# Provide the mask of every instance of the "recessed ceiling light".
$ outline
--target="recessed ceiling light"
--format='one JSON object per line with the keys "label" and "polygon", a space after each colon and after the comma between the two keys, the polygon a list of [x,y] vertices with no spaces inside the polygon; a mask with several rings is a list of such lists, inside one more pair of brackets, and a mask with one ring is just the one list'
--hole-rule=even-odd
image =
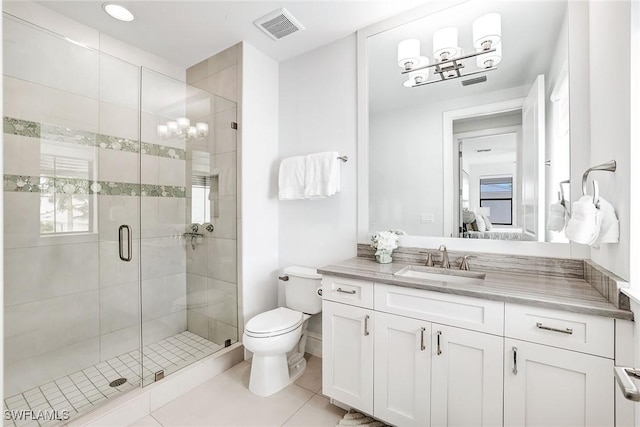
{"label": "recessed ceiling light", "polygon": [[129,10],[122,6],[117,4],[109,3],[105,3],[103,6],[104,11],[112,17],[118,20],[122,21],[129,22],[134,20],[134,16]]}

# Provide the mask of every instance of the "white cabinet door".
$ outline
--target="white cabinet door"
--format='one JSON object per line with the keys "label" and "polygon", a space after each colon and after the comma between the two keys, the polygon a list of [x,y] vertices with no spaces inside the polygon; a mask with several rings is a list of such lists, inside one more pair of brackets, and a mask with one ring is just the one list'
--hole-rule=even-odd
{"label": "white cabinet door", "polygon": [[373,414],[373,363],[374,323],[373,311],[349,305],[325,301],[323,303],[323,338],[322,342],[323,350],[323,393],[328,396],[369,414]]}
{"label": "white cabinet door", "polygon": [[562,349],[510,339],[505,339],[504,404],[504,426],[526,426],[565,427],[582,426],[605,427],[614,425],[614,395],[613,360]]}
{"label": "white cabinet door", "polygon": [[430,336],[431,326],[428,322],[399,316],[375,312],[375,349],[374,386],[375,390],[374,405],[374,416],[398,426],[429,426],[430,355]]}
{"label": "white cabinet door", "polygon": [[432,352],[431,426],[502,426],[503,406],[503,338],[498,336],[433,323],[432,328]]}

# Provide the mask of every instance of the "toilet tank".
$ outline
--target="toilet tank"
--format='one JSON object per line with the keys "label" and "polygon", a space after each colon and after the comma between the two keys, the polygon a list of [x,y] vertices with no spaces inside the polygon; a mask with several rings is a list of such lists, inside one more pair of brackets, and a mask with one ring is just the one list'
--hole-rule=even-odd
{"label": "toilet tank", "polygon": [[290,277],[285,283],[285,304],[288,308],[309,314],[315,314],[321,312],[322,304],[322,299],[318,292],[321,287],[321,275],[317,273],[316,269],[306,267],[294,266],[284,268],[284,275]]}

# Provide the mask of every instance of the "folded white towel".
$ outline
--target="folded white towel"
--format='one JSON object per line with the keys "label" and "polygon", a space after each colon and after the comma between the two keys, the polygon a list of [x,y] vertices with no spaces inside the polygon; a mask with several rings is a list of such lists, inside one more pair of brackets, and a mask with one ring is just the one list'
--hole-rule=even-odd
{"label": "folded white towel", "polygon": [[549,215],[547,223],[547,230],[552,231],[560,232],[564,229],[566,220],[565,212],[565,207],[559,203],[555,203],[550,206]]}
{"label": "folded white towel", "polygon": [[279,200],[288,200],[305,199],[305,180],[306,160],[306,156],[297,156],[295,157],[286,158],[280,163],[279,174]]}
{"label": "folded white towel", "polygon": [[594,245],[599,245],[603,243],[617,243],[619,240],[619,222],[614,209],[612,205],[600,196],[599,201],[599,206],[598,213],[601,223],[599,235]]}
{"label": "folded white towel", "polygon": [[339,153],[335,152],[325,152],[307,155],[304,191],[305,198],[313,199],[331,196],[340,191],[340,176]]}
{"label": "folded white towel", "polygon": [[565,233],[567,238],[577,243],[590,245],[594,243],[598,237],[600,230],[601,218],[596,207],[593,202],[593,196],[582,196],[577,202],[572,203],[571,217],[566,226]]}

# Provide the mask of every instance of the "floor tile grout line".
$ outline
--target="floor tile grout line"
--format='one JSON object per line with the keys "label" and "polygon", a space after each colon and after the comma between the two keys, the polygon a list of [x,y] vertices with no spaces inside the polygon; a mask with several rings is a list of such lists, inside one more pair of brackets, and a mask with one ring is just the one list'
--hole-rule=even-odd
{"label": "floor tile grout line", "polygon": [[164,423],[163,425],[156,417],[155,418],[151,412],[149,415],[149,416],[157,422],[160,426],[164,427]]}
{"label": "floor tile grout line", "polygon": [[[297,413],[311,401],[315,395],[316,394],[311,394],[311,395],[297,410],[293,412],[293,414],[282,423],[281,426],[285,426]],[[311,392],[303,387],[299,386],[294,383],[293,383],[289,386],[294,386],[299,388],[305,391]]]}

